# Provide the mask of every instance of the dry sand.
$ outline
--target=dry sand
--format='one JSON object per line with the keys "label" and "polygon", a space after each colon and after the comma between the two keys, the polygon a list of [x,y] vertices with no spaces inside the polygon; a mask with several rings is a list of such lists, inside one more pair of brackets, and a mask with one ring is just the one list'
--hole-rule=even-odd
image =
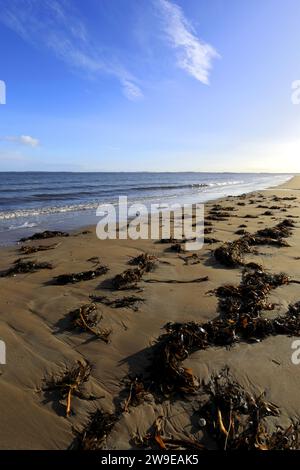
{"label": "dry sand", "polygon": [[[162,332],[162,328],[167,322],[206,321],[217,316],[217,298],[213,295],[206,295],[207,291],[228,282],[239,284],[242,269],[226,269],[214,260],[211,251],[220,244],[206,245],[199,253],[201,264],[185,265],[181,254],[168,251],[168,245],[151,241],[113,240],[101,241],[97,239],[94,226],[88,234],[71,234],[70,237],[26,243],[32,245],[60,243],[54,250],[39,252],[22,258],[53,262],[54,269],[0,279],[0,337],[7,345],[7,365],[0,365],[0,385],[1,389],[0,412],[1,422],[0,449],[68,449],[74,438],[74,429],[81,429],[96,408],[112,411],[118,406],[124,389],[123,377],[144,373],[150,358],[151,345]],[[300,366],[292,365],[291,358],[293,337],[275,336],[256,344],[239,343],[230,348],[212,348],[192,354],[187,362],[197,376],[204,381],[227,364],[236,380],[252,392],[266,392],[266,397],[281,408],[283,425],[291,418],[299,418],[300,402]],[[259,263],[272,273],[284,271],[295,279],[300,279],[299,259],[300,233],[300,177],[295,177],[287,183],[276,188],[249,194],[245,198],[229,197],[206,204],[206,212],[216,203],[237,208],[228,221],[213,221],[214,231],[210,236],[223,242],[239,238],[234,233],[240,224],[246,224],[248,231],[253,232],[260,228],[273,226],[291,214],[297,225],[289,242],[291,247],[278,248],[266,246],[259,247],[259,255],[247,255],[247,260]],[[178,437],[197,436],[198,430],[190,423],[198,398],[166,400],[159,404],[150,398],[142,404],[124,412],[107,439],[106,447],[110,449],[132,449],[132,436],[136,434],[144,435],[159,414],[166,417],[166,433]],[[78,359],[88,360],[93,366],[92,377],[87,386],[89,392],[100,398],[90,402],[74,397],[72,404],[73,414],[66,418],[63,403],[49,400],[47,394],[41,390],[44,378],[56,374],[67,365],[71,365]],[[133,294],[143,297],[146,301],[139,305],[138,312],[128,308],[114,308],[101,304],[97,304],[103,316],[101,326],[113,329],[109,345],[98,339],[92,339],[90,334],[66,330],[68,312],[90,301],[89,294],[107,296],[111,299]],[[173,279],[186,280],[208,276],[209,281],[199,284],[139,283],[142,293],[109,290],[109,279],[128,268],[128,260],[142,252],[146,252],[157,256],[162,261],[154,271],[145,275],[144,279]],[[96,256],[109,267],[109,272],[97,279],[64,286],[50,285],[49,280],[60,274],[91,269],[96,266],[89,259]],[[272,316],[285,312],[289,304],[300,300],[299,286],[292,284],[273,290],[269,299],[277,304]],[[18,246],[1,249],[0,270],[6,270],[20,255]],[[258,204],[269,206],[278,204],[287,211],[272,210],[273,215],[262,215],[267,209],[257,208]],[[298,197],[295,201],[270,202],[274,195]],[[244,218],[247,214],[259,216],[256,218]],[[245,207],[236,204],[245,201]]]}

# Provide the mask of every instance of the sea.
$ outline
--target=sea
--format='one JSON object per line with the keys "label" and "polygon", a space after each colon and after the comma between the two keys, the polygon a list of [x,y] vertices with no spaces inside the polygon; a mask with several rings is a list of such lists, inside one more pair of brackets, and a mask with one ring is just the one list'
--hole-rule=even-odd
{"label": "sea", "polygon": [[247,173],[234,173],[168,172],[161,173],[141,172],[136,173],[132,172],[109,173],[105,172],[82,173],[70,172],[0,172],[0,245],[7,245],[15,243],[22,237],[29,236],[38,231],[48,230],[72,230],[95,224],[100,220],[95,211],[100,204],[117,204],[120,196],[127,196],[128,204],[137,203],[144,204],[149,208],[154,204],[189,204],[211,200],[230,195],[238,195],[256,190],[261,190],[283,183],[291,178],[293,174]]}

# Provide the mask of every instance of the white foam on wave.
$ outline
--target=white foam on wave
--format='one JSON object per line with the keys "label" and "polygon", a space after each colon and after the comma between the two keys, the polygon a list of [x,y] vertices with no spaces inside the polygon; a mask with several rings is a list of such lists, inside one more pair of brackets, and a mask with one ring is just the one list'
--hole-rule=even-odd
{"label": "white foam on wave", "polygon": [[31,228],[36,226],[39,224],[32,222],[25,222],[25,223],[18,225],[11,225],[9,226],[9,230],[16,230],[24,228]]}

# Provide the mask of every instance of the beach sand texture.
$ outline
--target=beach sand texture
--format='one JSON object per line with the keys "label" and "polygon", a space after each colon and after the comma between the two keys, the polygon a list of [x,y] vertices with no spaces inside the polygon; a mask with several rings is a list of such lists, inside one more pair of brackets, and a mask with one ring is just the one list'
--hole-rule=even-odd
{"label": "beach sand texture", "polygon": [[[299,258],[300,236],[300,177],[296,177],[279,187],[248,194],[243,197],[228,197],[205,204],[206,216],[215,204],[233,207],[227,220],[211,220],[213,231],[207,235],[220,241],[206,245],[198,253],[201,262],[188,265],[183,258],[191,254],[171,252],[169,244],[145,240],[98,240],[95,234],[95,227],[89,228],[89,233],[76,232],[68,237],[32,241],[22,244],[32,246],[58,244],[54,249],[26,255],[19,252],[21,245],[0,249],[0,271],[8,269],[17,258],[50,262],[54,269],[42,269],[36,272],[0,278],[0,338],[6,343],[7,363],[0,366],[0,386],[1,390],[0,411],[1,420],[0,449],[68,449],[75,438],[74,430],[81,430],[89,418],[89,414],[99,408],[111,413],[119,409],[126,398],[124,379],[129,375],[145,374],[151,359],[151,347],[163,331],[163,326],[169,322],[206,322],[218,316],[218,298],[206,293],[226,283],[240,284],[242,267],[228,268],[218,263],[213,256],[213,250],[225,242],[237,239],[242,235],[235,234],[241,224],[251,233],[266,227],[272,227],[290,216],[296,225],[286,247],[258,246],[256,254],[251,253],[245,256],[246,261],[260,264],[270,273],[284,272],[294,279],[300,280]],[[236,380],[251,393],[265,392],[268,400],[280,406],[282,426],[288,425],[291,418],[300,418],[300,366],[294,365],[291,360],[293,337],[281,335],[269,337],[257,343],[237,342],[231,347],[212,347],[192,353],[185,363],[201,381],[207,382],[212,375],[227,365]],[[133,437],[145,435],[158,416],[165,417],[165,433],[176,438],[197,438],[199,431],[191,420],[197,401],[197,396],[180,396],[159,401],[149,394],[144,402],[121,413],[118,420],[105,441],[105,449],[129,449],[134,447]],[[90,295],[104,296],[111,300],[134,295],[145,299],[134,309],[126,307],[120,308],[101,302],[96,303],[98,313],[102,316],[100,327],[111,331],[108,343],[90,333],[70,329],[68,313],[91,301]],[[78,361],[88,361],[92,366],[91,377],[85,386],[92,401],[73,396],[70,416],[66,416],[65,400],[59,400],[57,392],[45,390],[45,380]],[[160,259],[152,272],[145,273],[136,290],[119,291],[111,288],[111,278],[131,267],[128,262],[140,253],[148,253]],[[275,308],[265,314],[270,318],[285,313],[290,305],[300,300],[299,284],[288,284],[272,290],[269,297]],[[106,265],[110,270],[95,279],[65,285],[55,285],[50,281],[56,276],[95,269],[98,265],[95,257],[99,257],[101,265]],[[209,280],[200,283],[144,282],[150,279],[159,281],[174,280],[186,281],[205,277]],[[274,201],[274,197],[295,199]]]}

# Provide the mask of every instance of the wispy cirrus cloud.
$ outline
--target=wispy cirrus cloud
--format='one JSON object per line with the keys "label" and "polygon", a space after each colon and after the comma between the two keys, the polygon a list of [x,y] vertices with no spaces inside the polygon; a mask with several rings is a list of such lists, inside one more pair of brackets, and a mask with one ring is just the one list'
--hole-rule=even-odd
{"label": "wispy cirrus cloud", "polygon": [[89,35],[84,21],[69,0],[9,0],[0,0],[0,21],[14,31],[26,41],[38,47],[43,46],[51,50],[58,58],[71,67],[79,70],[86,76],[97,76],[103,74],[110,75],[118,80],[125,96],[129,99],[134,100],[142,98],[143,94],[135,78],[127,69],[111,58],[115,54],[110,54],[110,60],[99,51],[104,48]]}
{"label": "wispy cirrus cloud", "polygon": [[20,144],[31,147],[38,147],[39,145],[39,140],[31,136],[27,135],[23,135],[19,136],[0,136],[0,141],[11,142],[17,143]]}
{"label": "wispy cirrus cloud", "polygon": [[209,76],[212,66],[212,60],[220,56],[214,47],[198,38],[191,24],[185,16],[181,7],[174,3],[168,0],[155,0],[158,9],[163,21],[163,28],[166,35],[171,46],[177,49],[177,60],[178,66],[194,77],[197,80],[205,84],[209,84]]}

